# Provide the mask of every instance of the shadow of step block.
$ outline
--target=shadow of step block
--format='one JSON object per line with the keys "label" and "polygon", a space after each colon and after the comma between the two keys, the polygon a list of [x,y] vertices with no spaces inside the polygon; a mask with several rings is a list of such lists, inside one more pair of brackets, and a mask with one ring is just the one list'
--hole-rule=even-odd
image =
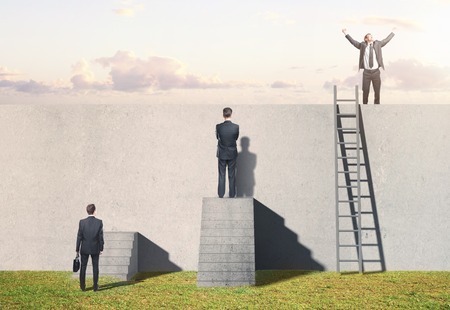
{"label": "shadow of step block", "polygon": [[198,272],[197,281],[197,286],[203,287],[255,285],[255,249],[254,226],[254,207],[253,198],[237,198],[233,199],[219,198],[203,198],[200,243]]}

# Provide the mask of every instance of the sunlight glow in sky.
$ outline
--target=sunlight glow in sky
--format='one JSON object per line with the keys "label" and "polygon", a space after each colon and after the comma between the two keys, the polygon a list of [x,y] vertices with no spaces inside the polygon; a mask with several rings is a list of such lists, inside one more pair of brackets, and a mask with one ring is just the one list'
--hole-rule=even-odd
{"label": "sunlight glow in sky", "polygon": [[[383,39],[394,29],[396,35],[383,49],[386,71],[382,71],[381,104],[450,103],[450,43],[448,39],[450,0],[399,0],[393,1],[381,0],[372,8],[364,1],[345,0],[341,1],[251,0],[208,1],[204,0],[128,0],[124,1],[96,0],[58,1],[2,0],[0,14],[1,43],[0,56],[0,104],[65,103],[143,103],[294,104],[332,103],[332,86],[336,85],[345,93],[361,82],[361,73],[357,71],[358,51],[345,38],[340,29],[346,28],[353,37],[362,41],[364,35],[369,32],[377,39]],[[368,101],[373,102],[373,91]]]}

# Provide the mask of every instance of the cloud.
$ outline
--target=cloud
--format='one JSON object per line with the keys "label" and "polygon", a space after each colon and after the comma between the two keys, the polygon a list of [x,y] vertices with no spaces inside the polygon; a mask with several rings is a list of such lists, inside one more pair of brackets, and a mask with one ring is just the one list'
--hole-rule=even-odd
{"label": "cloud", "polygon": [[187,72],[186,66],[179,61],[171,58],[165,57],[152,56],[147,59],[140,59],[130,52],[124,51],[119,51],[112,57],[105,57],[97,59],[96,62],[107,68],[111,68],[109,73],[112,83],[112,88],[115,90],[131,92],[136,91],[154,90],[183,89],[214,88],[225,88],[239,85],[234,83],[225,83],[216,78],[207,78],[195,75]]}
{"label": "cloud", "polygon": [[284,81],[276,81],[271,84],[271,88],[297,88],[302,87],[302,85],[298,83],[294,82]]}
{"label": "cloud", "polygon": [[4,67],[0,67],[0,88],[5,89],[10,89],[18,92],[34,94],[39,94],[50,93],[55,91],[55,87],[45,84],[46,83],[36,81],[31,79],[29,80],[22,80],[18,79],[22,74],[15,71],[11,71]]}
{"label": "cloud", "polygon": [[9,68],[4,67],[0,67],[0,79],[9,80],[16,77],[20,75],[18,72],[13,72],[8,69]]}
{"label": "cloud", "polygon": [[417,60],[411,59],[401,59],[390,63],[386,67],[388,71],[389,87],[405,90],[419,90],[423,91],[438,90],[448,90],[448,85],[450,85],[450,67],[440,67],[433,65],[426,65]]}
{"label": "cloud", "polygon": [[74,74],[70,80],[73,86],[73,88],[78,90],[85,89],[95,89],[99,90],[111,88],[106,82],[100,82],[96,81],[93,73],[90,69],[88,64],[86,60],[83,59],[73,66],[73,72]]}
{"label": "cloud", "polygon": [[0,80],[0,88],[7,88],[20,92],[34,94],[39,94],[50,93],[54,91],[54,88],[41,82],[33,81],[35,80],[23,81]]}
{"label": "cloud", "polygon": [[376,16],[369,16],[362,19],[356,19],[346,20],[345,23],[354,24],[372,25],[377,26],[384,26],[389,25],[392,27],[398,27],[406,29],[413,31],[419,31],[422,29],[421,25],[414,21],[405,19]]}
{"label": "cloud", "polygon": [[331,90],[332,89],[334,85],[336,85],[340,88],[348,89],[352,89],[356,86],[354,85],[359,85],[361,82],[361,78],[359,74],[355,74],[344,79],[343,80],[335,78],[329,81],[327,81],[323,84],[323,88],[327,90]]}
{"label": "cloud", "polygon": [[[448,85],[450,85],[450,67],[441,67],[433,65],[426,65],[415,59],[401,59],[396,61],[388,63],[386,66],[386,71],[382,71],[382,86],[394,89],[406,91],[448,91]],[[361,85],[362,82],[361,71],[359,73],[348,77],[344,79],[333,79],[324,83],[323,87],[328,90],[332,89],[333,85],[337,85],[344,88],[352,88],[356,85]]]}

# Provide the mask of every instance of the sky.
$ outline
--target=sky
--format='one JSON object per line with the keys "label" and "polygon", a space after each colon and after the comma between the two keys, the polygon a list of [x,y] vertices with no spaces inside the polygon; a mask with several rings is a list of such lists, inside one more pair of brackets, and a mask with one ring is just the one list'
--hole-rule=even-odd
{"label": "sky", "polygon": [[[317,1],[283,0],[229,0],[225,1],[189,0],[40,0],[0,0],[0,104],[35,104],[40,103],[63,104],[79,103],[200,104],[333,104],[333,85],[337,85],[339,95],[353,94],[355,85],[361,86],[362,72],[358,70],[359,51],[348,42],[342,32],[344,27],[354,39],[361,41],[368,32],[381,41],[393,31],[396,35],[383,49],[385,69],[382,73],[381,104],[450,104],[450,43],[448,39],[450,7],[450,0],[378,0],[375,4],[365,0]],[[373,102],[373,90],[368,101]]]}

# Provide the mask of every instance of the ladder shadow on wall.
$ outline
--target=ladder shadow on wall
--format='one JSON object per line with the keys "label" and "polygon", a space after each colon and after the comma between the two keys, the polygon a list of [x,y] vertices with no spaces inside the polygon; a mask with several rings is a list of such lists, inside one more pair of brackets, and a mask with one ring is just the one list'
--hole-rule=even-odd
{"label": "ladder shadow on wall", "polygon": [[[363,161],[361,164],[361,199],[362,219],[361,223],[362,237],[362,266],[363,272],[382,272],[386,271],[386,265],[382,241],[381,232],[378,214],[374,187],[370,164],[368,148],[364,127],[364,123],[361,106],[358,106],[360,134],[361,148]],[[351,188],[354,181],[348,174],[345,174],[345,181],[348,188],[347,192],[349,204],[349,211],[351,215],[357,215],[358,211],[353,201],[356,197]],[[345,134],[340,130],[338,137],[341,146],[340,149],[344,170],[349,171],[354,164],[345,159],[349,154],[345,146],[344,142],[348,142],[345,138]],[[358,225],[356,217],[352,217],[352,223],[353,229],[356,230]],[[358,243],[358,234],[354,233],[355,243]],[[344,127],[341,122],[340,118],[338,118],[338,127]],[[354,255],[358,256],[357,247],[356,249]],[[339,114],[339,105],[337,108]]]}
{"label": "ladder shadow on wall", "polygon": [[[298,276],[305,275],[313,271],[323,271],[325,267],[313,259],[311,250],[301,244],[298,240],[298,235],[284,225],[285,219],[254,198],[255,254],[255,267],[256,271],[265,270],[278,270],[277,272],[272,274],[264,273],[257,275],[256,282],[258,286],[266,285]],[[279,270],[290,270],[289,272],[280,272]]]}

